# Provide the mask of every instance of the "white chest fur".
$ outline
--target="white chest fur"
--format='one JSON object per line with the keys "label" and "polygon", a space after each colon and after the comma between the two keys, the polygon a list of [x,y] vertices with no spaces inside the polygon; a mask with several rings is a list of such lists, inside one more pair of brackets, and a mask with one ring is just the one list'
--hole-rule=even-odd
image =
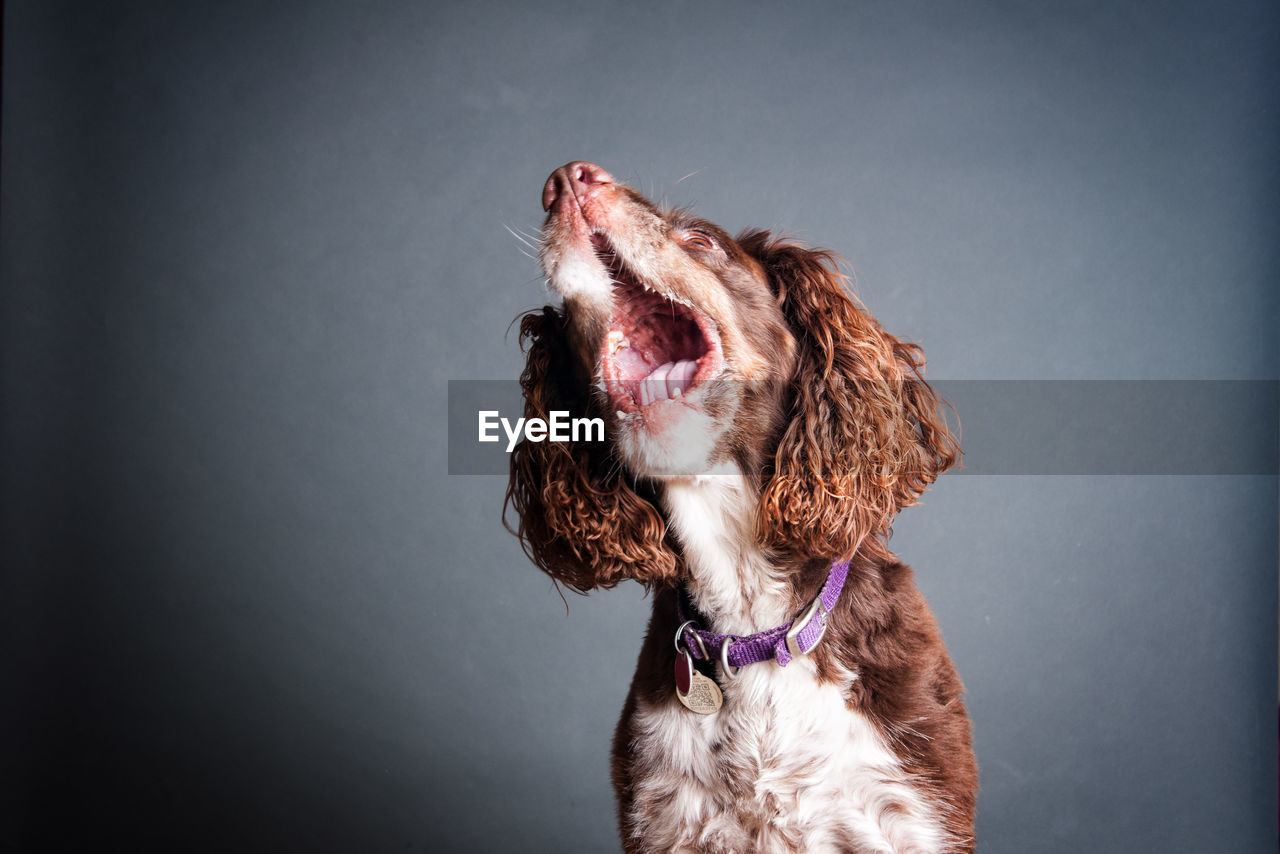
{"label": "white chest fur", "polygon": [[[713,852],[798,851],[937,852],[944,845],[939,824],[871,722],[845,705],[843,686],[819,681],[812,660],[803,657],[784,668],[770,662],[747,666],[735,680],[720,679],[725,696],[724,708],[712,716],[694,715],[674,701],[661,707],[642,703],[636,709],[633,796],[634,826],[652,851]],[[744,634],[772,627],[790,618],[791,601],[784,577],[752,543],[753,500],[739,475],[713,475],[668,482],[665,504],[691,569],[690,593],[716,632]]]}

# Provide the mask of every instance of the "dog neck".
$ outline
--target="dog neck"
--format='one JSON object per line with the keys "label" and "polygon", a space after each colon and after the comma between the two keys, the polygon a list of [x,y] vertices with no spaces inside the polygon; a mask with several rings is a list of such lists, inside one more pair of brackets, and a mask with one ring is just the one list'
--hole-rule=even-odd
{"label": "dog neck", "polygon": [[759,546],[755,537],[755,516],[758,497],[757,491],[735,466],[730,472],[664,479],[662,501],[672,530],[681,547],[689,573],[687,588],[695,608],[711,622],[707,628],[719,633],[744,635],[777,625],[792,617],[797,597],[786,574],[775,564],[771,554]]}

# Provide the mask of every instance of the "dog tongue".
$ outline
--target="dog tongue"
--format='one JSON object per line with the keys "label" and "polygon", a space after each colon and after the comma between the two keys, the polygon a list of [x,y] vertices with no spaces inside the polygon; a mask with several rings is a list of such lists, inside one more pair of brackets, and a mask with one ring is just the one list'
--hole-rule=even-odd
{"label": "dog tongue", "polygon": [[677,388],[683,392],[688,390],[692,383],[697,371],[697,362],[693,360],[682,360],[673,364],[671,369],[666,375],[667,397],[672,396]]}
{"label": "dog tongue", "polygon": [[674,397],[677,390],[682,393],[688,390],[697,371],[697,364],[695,360],[683,360],[676,362],[668,362],[653,370],[640,384],[640,405],[645,406],[658,401]]}
{"label": "dog tongue", "polygon": [[623,347],[613,357],[624,382],[633,383],[647,375],[650,370],[649,366],[637,351],[629,347]]}

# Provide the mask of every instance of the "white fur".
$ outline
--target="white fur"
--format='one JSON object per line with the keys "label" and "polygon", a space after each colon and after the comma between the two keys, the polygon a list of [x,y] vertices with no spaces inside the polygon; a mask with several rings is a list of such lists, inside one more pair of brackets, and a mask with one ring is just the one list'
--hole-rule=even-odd
{"label": "white fur", "polygon": [[[651,405],[649,409],[665,407],[667,423],[662,429],[652,429],[646,422],[648,411],[634,411],[619,417],[617,439],[619,452],[632,471],[641,472],[650,477],[662,477],[703,473],[708,469],[717,441],[724,428],[702,409],[672,400]],[[688,402],[699,405],[706,394],[700,389],[688,395]]]}
{"label": "white fur", "polygon": [[[845,705],[843,685],[819,682],[813,660],[803,656],[783,669],[771,661],[744,667],[735,681],[720,677],[725,706],[715,715],[697,715],[672,702],[660,707],[640,702],[634,723],[637,777],[633,808],[639,835],[653,851],[848,851],[851,844],[866,852],[938,852],[944,843],[942,830],[921,796],[909,785],[904,770],[869,721]],[[787,583],[751,536],[755,498],[739,473],[666,480],[664,502],[691,568],[690,594],[717,633],[746,634],[776,626],[792,616]]]}
{"label": "white fur", "polygon": [[578,250],[573,244],[566,241],[559,243],[544,240],[542,247],[542,263],[550,289],[565,299],[586,299],[608,303],[612,294],[612,280],[607,270],[590,250]]}

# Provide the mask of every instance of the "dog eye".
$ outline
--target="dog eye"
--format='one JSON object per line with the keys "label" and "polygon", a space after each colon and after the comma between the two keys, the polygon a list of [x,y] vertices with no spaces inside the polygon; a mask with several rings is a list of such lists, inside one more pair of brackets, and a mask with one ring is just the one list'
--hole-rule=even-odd
{"label": "dog eye", "polygon": [[704,232],[692,230],[686,232],[679,238],[679,242],[686,247],[692,246],[697,248],[709,250],[715,248],[715,244],[712,238]]}

